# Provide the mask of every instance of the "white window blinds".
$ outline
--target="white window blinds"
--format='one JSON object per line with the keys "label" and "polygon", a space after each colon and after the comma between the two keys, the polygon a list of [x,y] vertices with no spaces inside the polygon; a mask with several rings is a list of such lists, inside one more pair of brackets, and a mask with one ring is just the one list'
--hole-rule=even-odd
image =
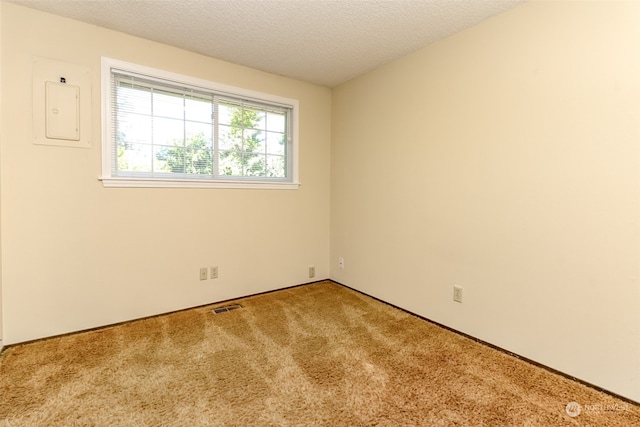
{"label": "white window blinds", "polygon": [[293,182],[292,106],[215,90],[185,83],[158,78],[122,69],[110,68],[110,151],[110,177],[122,178],[200,180]]}

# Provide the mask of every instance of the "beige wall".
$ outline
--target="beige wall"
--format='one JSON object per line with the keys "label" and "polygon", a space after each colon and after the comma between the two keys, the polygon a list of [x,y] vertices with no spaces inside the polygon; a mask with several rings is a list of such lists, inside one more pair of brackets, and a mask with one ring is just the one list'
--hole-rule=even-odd
{"label": "beige wall", "polygon": [[[336,88],[332,99],[331,278],[446,325],[640,402],[640,289],[639,285],[640,213],[640,4],[636,2],[530,2]],[[462,304],[452,302],[453,284],[464,287]],[[338,268],[337,257],[345,258],[345,269]]]}
{"label": "beige wall", "polygon": [[[249,69],[152,42],[2,2],[1,30],[2,116],[0,180],[1,186],[1,214],[3,333],[7,344],[93,327],[307,282],[309,265],[316,266],[316,279],[328,278],[329,230],[329,210],[330,90],[321,87]],[[100,59],[102,55],[200,78],[300,100],[300,190],[160,189],[105,189],[97,179],[101,170],[100,129]],[[92,75],[92,149],[83,149],[32,145],[31,60],[34,55],[90,67]],[[219,280],[198,281],[200,266],[219,266]]]}

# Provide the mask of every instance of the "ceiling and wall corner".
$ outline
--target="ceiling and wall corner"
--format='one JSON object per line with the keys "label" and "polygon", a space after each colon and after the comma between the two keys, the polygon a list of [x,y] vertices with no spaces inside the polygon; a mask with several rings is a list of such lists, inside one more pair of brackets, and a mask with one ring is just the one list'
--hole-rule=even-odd
{"label": "ceiling and wall corner", "polygon": [[306,1],[288,0],[250,0],[228,1],[202,0],[140,0],[132,1],[110,0],[9,0],[15,3],[195,52],[244,66],[325,86],[332,87],[473,25],[516,6],[525,0],[475,0],[471,1],[433,0],[375,0],[353,1],[317,0]]}

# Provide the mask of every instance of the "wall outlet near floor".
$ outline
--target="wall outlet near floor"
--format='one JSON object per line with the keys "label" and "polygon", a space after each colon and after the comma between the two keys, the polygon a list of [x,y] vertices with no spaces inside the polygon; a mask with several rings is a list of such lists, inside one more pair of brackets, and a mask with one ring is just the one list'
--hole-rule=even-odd
{"label": "wall outlet near floor", "polygon": [[213,266],[211,267],[210,268],[210,275],[211,279],[217,279],[218,277],[218,266]]}
{"label": "wall outlet near floor", "polygon": [[315,268],[314,266],[310,266],[309,269],[309,278],[314,278],[315,276]]}
{"label": "wall outlet near floor", "polygon": [[339,268],[343,269],[344,267],[344,258],[339,256],[338,261]]}
{"label": "wall outlet near floor", "polygon": [[200,267],[200,280],[207,280],[208,276],[208,270],[206,267],[202,267],[201,269]]}
{"label": "wall outlet near floor", "polygon": [[459,286],[455,285],[453,287],[453,300],[456,302],[462,303],[462,298],[463,288]]}

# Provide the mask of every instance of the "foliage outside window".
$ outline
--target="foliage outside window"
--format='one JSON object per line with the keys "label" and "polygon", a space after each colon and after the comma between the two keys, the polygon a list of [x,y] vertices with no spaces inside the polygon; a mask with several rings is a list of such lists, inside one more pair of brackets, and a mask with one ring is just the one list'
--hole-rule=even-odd
{"label": "foliage outside window", "polygon": [[297,188],[297,169],[294,119],[297,112],[297,101],[230,87],[111,60],[104,58],[103,73],[108,73],[104,95],[109,98],[104,107],[105,135],[102,179],[106,186],[176,186]]}

